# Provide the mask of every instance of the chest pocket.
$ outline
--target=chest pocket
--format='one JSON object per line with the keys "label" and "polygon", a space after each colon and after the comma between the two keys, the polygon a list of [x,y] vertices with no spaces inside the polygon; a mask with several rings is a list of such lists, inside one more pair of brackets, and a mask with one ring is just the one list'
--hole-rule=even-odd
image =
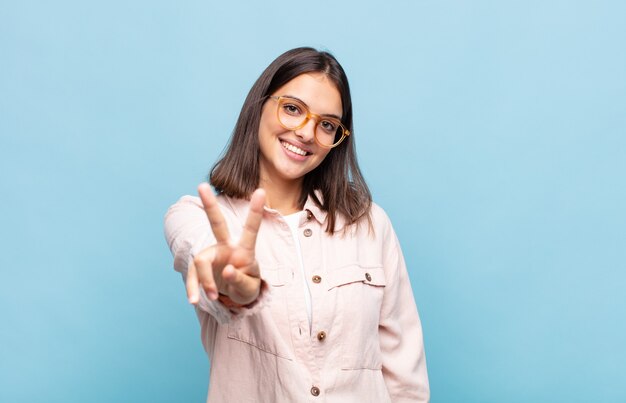
{"label": "chest pocket", "polygon": [[380,321],[380,312],[386,284],[385,273],[383,267],[365,267],[357,265],[351,265],[333,270],[327,274],[329,278],[328,292],[336,294],[336,299],[341,315],[342,320],[339,324],[342,334],[341,367],[345,370],[370,369],[378,370],[382,368],[382,358],[378,335],[378,328]]}
{"label": "chest pocket", "polygon": [[355,283],[361,283],[376,287],[384,287],[386,284],[383,267],[364,267],[357,265],[351,265],[333,270],[329,273],[329,290],[332,290],[333,288],[340,287]]}
{"label": "chest pocket", "polygon": [[263,269],[261,276],[267,283],[273,287],[283,287],[288,284],[293,280],[293,271],[286,266],[266,265],[272,268],[266,269],[268,268]]}
{"label": "chest pocket", "polygon": [[292,280],[292,272],[288,267],[280,266],[262,272],[262,277],[270,286],[271,299],[268,306],[253,315],[237,318],[228,323],[228,331],[227,336],[233,343],[244,343],[254,348],[273,355],[291,360],[292,356],[291,349],[288,343],[289,330],[287,306],[285,302],[285,288]]}

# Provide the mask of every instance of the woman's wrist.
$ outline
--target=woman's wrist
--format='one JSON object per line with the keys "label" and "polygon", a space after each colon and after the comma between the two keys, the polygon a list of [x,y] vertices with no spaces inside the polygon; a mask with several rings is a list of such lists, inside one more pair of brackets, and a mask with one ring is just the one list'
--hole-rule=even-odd
{"label": "woman's wrist", "polygon": [[256,305],[260,298],[263,293],[267,292],[269,287],[267,283],[261,279],[260,282],[258,291],[256,297],[250,302],[246,304],[241,304],[234,301],[229,297],[229,295],[218,291],[218,300],[225,306],[230,309],[234,309],[245,308],[249,309]]}
{"label": "woman's wrist", "polygon": [[231,300],[229,296],[225,294],[221,293],[218,293],[218,301],[219,301],[225,306],[230,309],[231,308],[241,308],[245,306],[240,304],[239,304]]}

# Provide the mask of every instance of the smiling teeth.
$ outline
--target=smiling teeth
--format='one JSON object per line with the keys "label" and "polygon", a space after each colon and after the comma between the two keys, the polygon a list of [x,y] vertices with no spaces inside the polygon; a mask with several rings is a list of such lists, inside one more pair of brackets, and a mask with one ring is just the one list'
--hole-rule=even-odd
{"label": "smiling teeth", "polygon": [[281,142],[281,143],[283,146],[284,147],[290,151],[300,155],[302,156],[306,156],[307,154],[307,152],[295,146],[285,142]]}

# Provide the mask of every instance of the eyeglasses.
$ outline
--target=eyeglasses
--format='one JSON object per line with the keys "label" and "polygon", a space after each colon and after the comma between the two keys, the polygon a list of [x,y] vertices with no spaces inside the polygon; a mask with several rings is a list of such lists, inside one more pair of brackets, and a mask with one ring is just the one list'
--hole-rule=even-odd
{"label": "eyeglasses", "polygon": [[325,148],[332,148],[338,146],[346,137],[350,135],[350,131],[341,123],[340,119],[330,116],[323,116],[311,113],[307,105],[298,99],[286,96],[269,96],[278,102],[277,113],[278,122],[286,129],[291,130],[297,130],[305,126],[312,117],[316,122],[314,133],[316,143]]}

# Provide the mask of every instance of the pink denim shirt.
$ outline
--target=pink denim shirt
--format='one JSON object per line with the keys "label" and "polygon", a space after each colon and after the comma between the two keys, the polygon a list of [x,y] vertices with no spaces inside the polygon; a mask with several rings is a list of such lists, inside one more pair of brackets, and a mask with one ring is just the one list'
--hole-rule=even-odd
{"label": "pink denim shirt", "polygon": [[[269,403],[304,402],[348,403],[429,402],[429,388],[421,326],[405,264],[397,237],[385,212],[374,203],[371,213],[373,232],[366,223],[343,230],[345,221],[338,217],[337,233],[332,236],[325,232],[326,213],[308,199],[299,223],[299,234],[306,276],[302,275],[292,233],[279,212],[266,208],[256,243],[256,256],[264,283],[260,297],[251,308],[228,308],[218,301],[210,301],[202,291],[196,311],[200,321],[202,342],[211,362],[208,402],[265,402]],[[185,277],[189,262],[196,253],[216,242],[199,198],[186,195],[169,209],[165,218],[165,236],[174,257],[174,268]],[[240,236],[248,211],[248,201],[217,196],[233,240]],[[306,306],[304,281],[309,283],[312,305],[312,324],[310,329]]]}

